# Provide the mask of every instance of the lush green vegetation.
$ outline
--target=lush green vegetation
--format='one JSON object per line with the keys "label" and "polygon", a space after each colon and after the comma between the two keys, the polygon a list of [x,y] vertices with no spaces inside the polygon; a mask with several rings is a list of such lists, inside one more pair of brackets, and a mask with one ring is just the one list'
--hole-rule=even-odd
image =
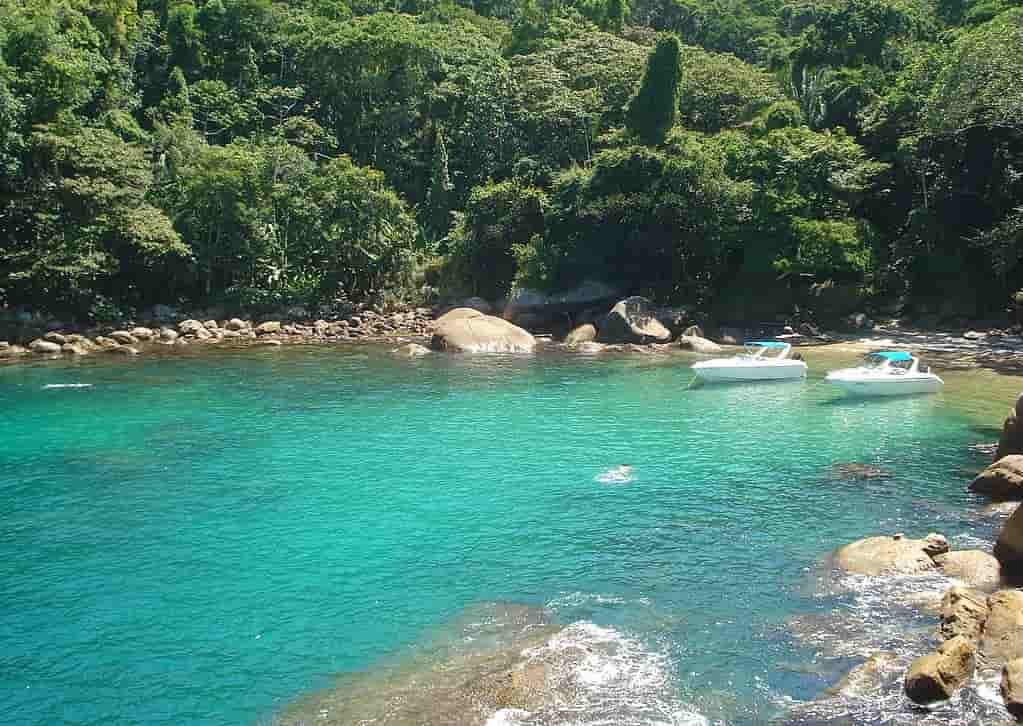
{"label": "lush green vegetation", "polygon": [[784,312],[837,288],[937,314],[974,315],[1003,310],[1023,280],[1023,8],[1006,0],[587,0],[0,0],[0,303],[101,317],[115,306],[225,302],[254,305],[448,293],[502,296],[515,283],[562,289],[591,277],[666,301],[712,305],[733,315],[752,314],[751,296]]}

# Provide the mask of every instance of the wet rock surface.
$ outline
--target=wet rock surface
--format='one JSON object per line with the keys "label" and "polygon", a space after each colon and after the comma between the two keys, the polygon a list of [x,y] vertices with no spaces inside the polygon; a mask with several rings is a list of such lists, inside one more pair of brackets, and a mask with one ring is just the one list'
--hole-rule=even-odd
{"label": "wet rock surface", "polygon": [[1023,454],[1010,454],[999,459],[983,470],[969,485],[969,490],[975,493],[984,495],[996,500],[1023,500]]}
{"label": "wet rock surface", "polygon": [[931,556],[947,550],[947,541],[942,551],[941,544],[933,540],[923,539],[910,539],[900,535],[871,537],[856,541],[839,549],[834,556],[835,564],[841,569],[851,573],[865,575],[898,574],[916,574],[928,572],[937,568]]}
{"label": "wet rock surface", "polygon": [[905,679],[905,688],[907,696],[916,703],[925,705],[949,699],[973,674],[975,663],[974,645],[963,636],[956,636],[941,644],[936,651],[919,658],[911,664]]}

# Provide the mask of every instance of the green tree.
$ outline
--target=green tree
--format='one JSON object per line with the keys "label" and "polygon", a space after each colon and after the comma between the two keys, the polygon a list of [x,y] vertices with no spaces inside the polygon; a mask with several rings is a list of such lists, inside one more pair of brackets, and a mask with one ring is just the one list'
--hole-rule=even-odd
{"label": "green tree", "polygon": [[661,38],[650,55],[640,86],[628,104],[626,111],[626,122],[628,130],[644,143],[650,145],[660,145],[676,120],[681,69],[681,49],[678,39],[670,35]]}
{"label": "green tree", "polygon": [[428,226],[435,235],[439,237],[446,235],[450,227],[451,211],[451,194],[454,188],[451,182],[448,166],[448,156],[443,133],[439,127],[434,128],[434,143],[433,160],[430,183],[426,198],[426,217]]}

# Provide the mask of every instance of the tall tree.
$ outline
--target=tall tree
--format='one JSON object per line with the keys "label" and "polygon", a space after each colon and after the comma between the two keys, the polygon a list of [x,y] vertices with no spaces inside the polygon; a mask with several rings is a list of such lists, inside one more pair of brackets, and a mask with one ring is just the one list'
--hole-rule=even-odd
{"label": "tall tree", "polygon": [[628,104],[626,111],[627,129],[646,145],[660,145],[676,120],[681,72],[680,60],[681,48],[678,39],[673,35],[666,35],[660,39],[650,55],[640,86]]}
{"label": "tall tree", "polygon": [[430,182],[426,198],[426,223],[432,233],[439,237],[446,235],[450,227],[451,211],[451,196],[454,186],[451,182],[448,166],[448,155],[443,133],[440,127],[434,127],[433,157]]}

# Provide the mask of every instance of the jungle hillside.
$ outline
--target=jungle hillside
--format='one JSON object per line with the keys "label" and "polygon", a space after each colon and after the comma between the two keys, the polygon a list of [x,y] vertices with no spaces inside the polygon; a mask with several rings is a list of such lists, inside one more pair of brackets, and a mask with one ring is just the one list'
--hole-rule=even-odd
{"label": "jungle hillside", "polygon": [[499,301],[515,286],[555,292],[592,280],[664,303],[696,305],[727,318],[785,314],[803,308],[841,314],[862,305],[937,319],[1004,314],[1023,295],[1023,6],[1008,0],[331,0],[0,0],[0,308],[41,310],[85,320],[104,320],[154,304],[264,307],[358,301],[422,303],[463,295]]}

